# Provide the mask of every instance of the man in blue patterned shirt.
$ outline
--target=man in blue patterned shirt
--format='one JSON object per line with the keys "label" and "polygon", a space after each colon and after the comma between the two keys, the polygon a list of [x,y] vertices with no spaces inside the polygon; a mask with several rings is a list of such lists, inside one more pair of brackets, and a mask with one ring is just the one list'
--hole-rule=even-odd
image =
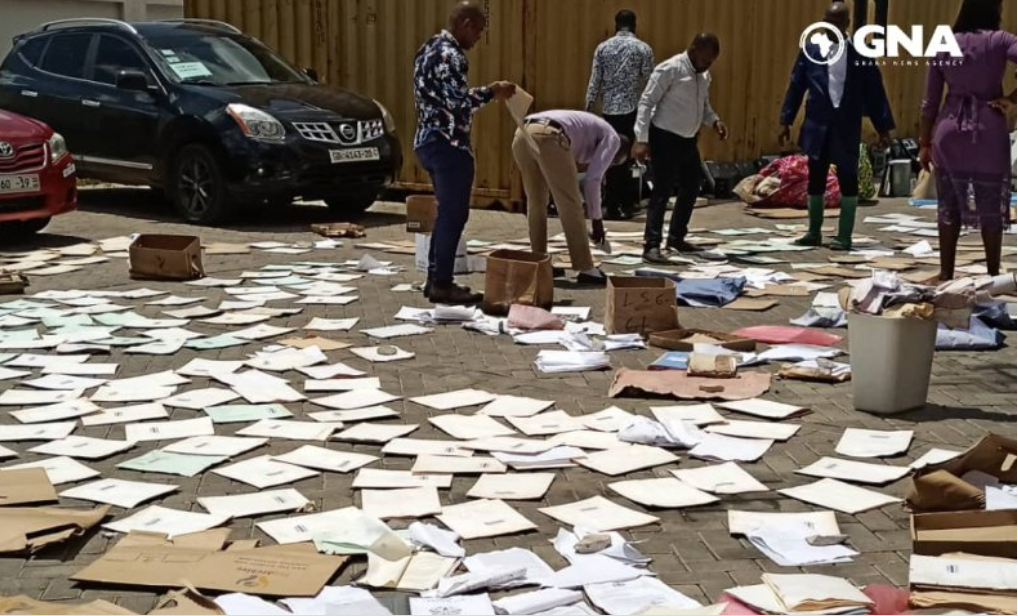
{"label": "man in blue patterned shirt", "polygon": [[[635,136],[636,113],[643,83],[654,71],[654,56],[651,47],[636,36],[637,15],[629,10],[621,10],[615,16],[616,34],[599,45],[595,51],[590,79],[586,96],[586,111],[593,111],[599,95],[602,101],[602,116],[617,132],[633,141]],[[604,198],[605,210],[609,218],[632,218],[636,208],[639,192],[627,165],[615,167],[608,173]]]}
{"label": "man in blue patterned shirt", "polygon": [[469,217],[469,206],[474,174],[474,160],[471,147],[471,125],[473,111],[497,98],[509,98],[515,91],[515,84],[502,81],[483,87],[469,88],[468,81],[469,66],[465,53],[479,41],[487,25],[484,11],[475,1],[469,0],[457,3],[450,14],[447,29],[432,37],[416,54],[414,73],[414,89],[418,123],[414,146],[418,158],[431,177],[438,202],[438,213],[431,239],[427,283],[424,294],[435,304],[466,304],[479,302],[482,296],[454,283],[454,268],[457,248]]}

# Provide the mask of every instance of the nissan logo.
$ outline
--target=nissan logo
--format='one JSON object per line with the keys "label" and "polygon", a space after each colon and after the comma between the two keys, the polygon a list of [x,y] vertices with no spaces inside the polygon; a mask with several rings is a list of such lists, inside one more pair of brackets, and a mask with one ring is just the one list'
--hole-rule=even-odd
{"label": "nissan logo", "polygon": [[357,134],[356,128],[351,124],[342,124],[340,127],[340,133],[341,137],[345,140],[352,140],[356,138]]}
{"label": "nissan logo", "polygon": [[9,143],[4,141],[0,141],[0,159],[8,159],[13,158],[15,154],[15,150],[13,145]]}

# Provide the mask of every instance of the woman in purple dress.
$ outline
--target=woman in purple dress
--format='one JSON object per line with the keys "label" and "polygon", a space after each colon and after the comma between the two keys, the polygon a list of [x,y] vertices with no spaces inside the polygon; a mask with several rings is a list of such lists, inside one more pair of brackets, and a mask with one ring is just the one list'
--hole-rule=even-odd
{"label": "woman in purple dress", "polygon": [[[1001,29],[1003,0],[964,0],[953,31],[965,58],[953,59],[945,53],[932,61],[928,72],[926,97],[923,102],[920,144],[920,160],[925,168],[935,167],[939,200],[938,213],[942,281],[953,279],[958,240],[962,226],[981,229],[989,275],[999,275],[1003,233],[1010,220],[1010,145],[1008,129],[1008,116],[1015,106],[1016,92],[1004,97],[1002,84],[1009,62],[1016,62],[1016,36]],[[948,96],[943,97],[945,83]]]}

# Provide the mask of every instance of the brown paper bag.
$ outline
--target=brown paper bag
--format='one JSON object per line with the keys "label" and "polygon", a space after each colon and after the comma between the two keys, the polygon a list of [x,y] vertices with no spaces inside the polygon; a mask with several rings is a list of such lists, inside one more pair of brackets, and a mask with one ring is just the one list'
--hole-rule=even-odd
{"label": "brown paper bag", "polygon": [[203,269],[200,239],[194,236],[148,234],[138,236],[129,248],[129,259],[130,275],[132,279],[155,280],[191,280],[204,277],[205,273]]}
{"label": "brown paper bag", "polygon": [[916,199],[937,199],[938,197],[935,170],[931,168],[930,172],[924,169],[919,172],[917,182],[912,194],[912,197]]}
{"label": "brown paper bag", "polygon": [[485,313],[500,315],[507,315],[513,303],[550,309],[554,301],[553,271],[550,256],[504,249],[492,252],[487,259],[483,308]]}
{"label": "brown paper bag", "polygon": [[609,334],[638,333],[645,336],[654,332],[673,330],[678,327],[678,318],[676,310],[676,290],[674,281],[663,277],[627,277],[611,276],[608,281],[606,292],[606,305],[605,326]]}

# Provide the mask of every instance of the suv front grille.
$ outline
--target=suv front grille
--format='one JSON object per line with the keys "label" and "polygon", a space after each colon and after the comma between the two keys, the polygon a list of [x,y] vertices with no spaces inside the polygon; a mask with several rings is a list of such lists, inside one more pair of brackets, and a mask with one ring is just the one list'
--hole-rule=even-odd
{"label": "suv front grille", "polygon": [[376,139],[385,134],[383,119],[376,120],[337,122],[294,122],[293,126],[300,136],[308,141],[347,146],[356,145]]}
{"label": "suv front grille", "polygon": [[45,158],[45,149],[44,144],[38,143],[15,148],[15,153],[12,158],[4,159],[0,159],[0,173],[5,174],[38,170],[44,168]]}

